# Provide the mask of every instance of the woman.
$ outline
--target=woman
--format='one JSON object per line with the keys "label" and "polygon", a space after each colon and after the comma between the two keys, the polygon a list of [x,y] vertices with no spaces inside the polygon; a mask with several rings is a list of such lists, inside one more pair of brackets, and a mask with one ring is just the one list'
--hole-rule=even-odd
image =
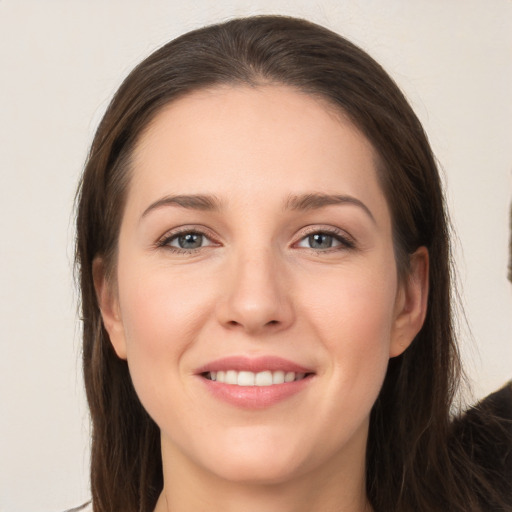
{"label": "woman", "polygon": [[93,426],[91,479],[94,511],[268,510],[323,511],[487,510],[506,506],[489,477],[450,437],[450,408],[460,375],[450,307],[450,257],[447,222],[437,168],[422,127],[398,88],[374,60],[340,36],[305,21],[281,17],[258,17],[232,21],[186,34],[153,53],[131,73],[117,92],[96,133],[79,191],[77,261],[80,272],[84,334],[84,373]]}

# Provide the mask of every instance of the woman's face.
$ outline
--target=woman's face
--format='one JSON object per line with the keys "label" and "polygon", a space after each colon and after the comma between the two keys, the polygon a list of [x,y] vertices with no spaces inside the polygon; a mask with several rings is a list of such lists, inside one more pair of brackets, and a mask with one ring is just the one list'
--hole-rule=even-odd
{"label": "woman's face", "polygon": [[105,323],[118,356],[127,359],[133,383],[143,405],[161,429],[163,454],[177,466],[237,481],[279,482],[324,469],[363,472],[369,413],[383,383],[389,357],[402,352],[420,327],[409,328],[416,299],[413,286],[399,285],[394,256],[390,212],[377,179],[374,152],[370,144],[349,121],[320,100],[286,87],[270,86],[254,88],[239,86],[198,91],[165,107],[143,134],[134,152],[131,181],[120,231],[116,287],[110,288],[101,277],[96,281]]}

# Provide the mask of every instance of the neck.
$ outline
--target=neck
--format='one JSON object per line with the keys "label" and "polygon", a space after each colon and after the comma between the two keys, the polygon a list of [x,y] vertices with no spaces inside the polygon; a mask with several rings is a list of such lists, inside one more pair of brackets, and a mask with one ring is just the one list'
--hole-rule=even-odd
{"label": "neck", "polygon": [[[270,483],[236,482],[224,479],[195,465],[185,458],[173,451],[171,460],[167,457],[164,443],[163,446],[164,487],[154,512],[188,512],[192,510],[207,510],[211,512],[259,512],[263,509],[267,512],[371,512],[371,507],[366,499],[364,457],[360,461],[359,467],[343,467],[337,458],[330,464],[326,464],[320,469],[290,478],[284,482]],[[166,460],[173,463],[166,464]]]}

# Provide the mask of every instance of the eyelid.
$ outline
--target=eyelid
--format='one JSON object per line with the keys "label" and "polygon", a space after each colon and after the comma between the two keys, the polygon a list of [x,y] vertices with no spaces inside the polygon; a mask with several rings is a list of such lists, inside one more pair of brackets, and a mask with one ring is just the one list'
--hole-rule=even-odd
{"label": "eyelid", "polygon": [[[222,245],[217,235],[208,228],[204,226],[191,224],[175,227],[165,232],[154,244],[156,248],[165,248],[178,253],[187,253],[197,251],[206,247],[217,246]],[[307,237],[319,233],[325,234],[335,238],[341,245],[322,250],[310,248],[310,250],[316,253],[350,249],[356,248],[356,240],[346,231],[337,227],[328,225],[311,225],[304,228],[298,233],[291,247],[298,247],[298,244]],[[169,241],[187,233],[194,233],[199,234],[207,238],[211,242],[209,245],[193,249],[186,249],[170,246]]]}
{"label": "eyelid", "polygon": [[325,234],[333,237],[340,242],[339,246],[321,250],[322,249],[305,248],[317,253],[356,248],[356,240],[346,231],[334,226],[324,225],[314,225],[303,228],[298,236],[296,240],[293,244],[293,246],[297,247],[299,243],[307,237],[316,234]]}
{"label": "eyelid", "polygon": [[[218,246],[221,244],[216,235],[209,229],[204,226],[198,225],[183,225],[169,230],[156,241],[155,246],[158,248],[166,248],[175,252],[184,253],[196,251],[205,247]],[[168,242],[182,235],[188,234],[193,233],[201,235],[208,239],[211,243],[209,245],[193,249],[187,249],[170,246]]]}

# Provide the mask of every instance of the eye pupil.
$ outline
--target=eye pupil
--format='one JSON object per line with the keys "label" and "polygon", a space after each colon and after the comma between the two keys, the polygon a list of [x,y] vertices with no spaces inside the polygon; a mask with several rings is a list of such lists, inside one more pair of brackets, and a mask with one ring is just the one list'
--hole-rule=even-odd
{"label": "eye pupil", "polygon": [[308,237],[309,244],[311,248],[325,249],[332,247],[333,236],[321,233],[316,233]]}
{"label": "eye pupil", "polygon": [[196,233],[188,233],[178,237],[178,244],[180,248],[185,249],[193,249],[198,248],[202,246],[203,239],[203,235]]}

